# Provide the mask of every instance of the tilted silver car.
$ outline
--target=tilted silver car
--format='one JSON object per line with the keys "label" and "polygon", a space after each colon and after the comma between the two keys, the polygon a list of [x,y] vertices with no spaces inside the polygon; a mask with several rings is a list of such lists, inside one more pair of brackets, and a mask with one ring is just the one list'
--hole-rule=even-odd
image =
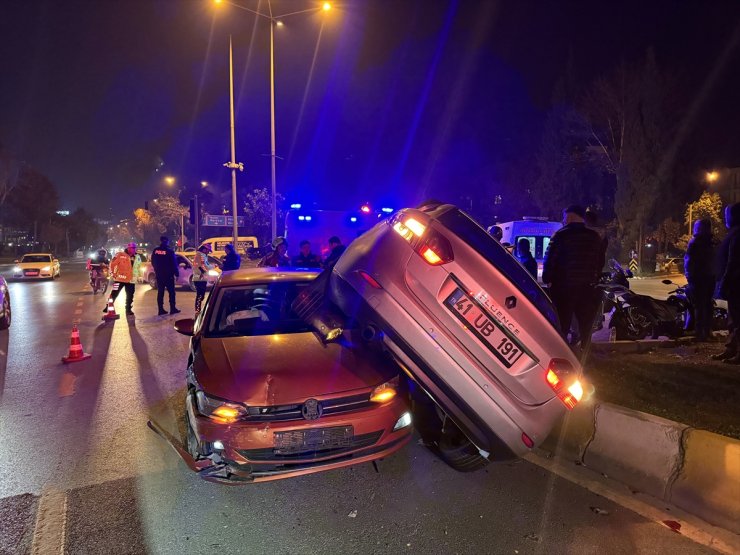
{"label": "tilted silver car", "polygon": [[[576,405],[583,394],[580,363],[560,335],[556,313],[547,295],[519,262],[472,219],[453,205],[432,204],[421,209],[404,209],[353,241],[331,271],[323,276],[322,302],[331,301],[343,316],[358,320],[368,337],[377,336],[424,393],[415,396],[417,429],[450,465],[460,470],[475,470],[491,460],[503,460],[519,457],[543,441],[561,416]],[[324,322],[314,321],[314,328],[330,337],[336,321],[324,315]],[[318,300],[303,299],[305,315]]]}

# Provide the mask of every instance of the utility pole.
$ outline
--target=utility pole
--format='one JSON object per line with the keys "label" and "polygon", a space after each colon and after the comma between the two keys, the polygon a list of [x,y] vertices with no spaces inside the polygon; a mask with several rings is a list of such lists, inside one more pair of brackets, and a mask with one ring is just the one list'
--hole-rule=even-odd
{"label": "utility pole", "polygon": [[200,210],[198,198],[197,193],[194,197],[195,202],[194,203],[194,207],[195,213],[194,217],[195,221],[195,241],[196,249],[200,244],[199,226],[200,214]]}
{"label": "utility pole", "polygon": [[230,35],[229,52],[229,72],[230,94],[230,127],[231,149],[231,161],[224,164],[224,166],[232,170],[232,210],[233,224],[232,228],[233,236],[233,246],[236,251],[238,243],[237,201],[236,178],[236,170],[243,171],[243,163],[236,163],[235,146],[234,100],[233,81],[233,55],[232,40]]}

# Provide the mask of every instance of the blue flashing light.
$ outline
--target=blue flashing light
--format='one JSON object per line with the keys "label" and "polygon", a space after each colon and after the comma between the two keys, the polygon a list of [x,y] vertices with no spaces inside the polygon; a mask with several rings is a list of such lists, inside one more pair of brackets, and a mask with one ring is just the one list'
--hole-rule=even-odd
{"label": "blue flashing light", "polygon": [[311,221],[312,219],[312,217],[310,216],[305,216],[305,220],[307,221]]}
{"label": "blue flashing light", "polygon": [[357,222],[357,217],[354,217],[354,216],[350,218],[350,221],[354,223]]}
{"label": "blue flashing light", "polygon": [[382,210],[381,211],[385,213],[392,213],[393,211],[393,209],[392,208],[384,207],[380,209]]}
{"label": "blue flashing light", "polygon": [[303,206],[299,203],[293,203],[295,204],[291,204],[290,207],[292,209],[299,209]]}
{"label": "blue flashing light", "polygon": [[303,221],[307,218],[305,216],[301,215],[299,217],[298,215],[298,219],[301,221]]}

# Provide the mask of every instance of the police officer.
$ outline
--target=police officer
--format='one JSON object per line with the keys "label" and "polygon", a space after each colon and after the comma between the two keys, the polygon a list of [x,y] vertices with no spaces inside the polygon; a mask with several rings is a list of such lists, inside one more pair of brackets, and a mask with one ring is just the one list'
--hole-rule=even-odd
{"label": "police officer", "polygon": [[165,288],[167,290],[170,308],[169,314],[176,314],[182,312],[176,308],[175,287],[175,278],[179,276],[179,271],[174,251],[169,246],[169,238],[166,236],[160,236],[160,245],[154,249],[151,258],[152,265],[155,272],[157,284],[157,295],[158,315],[163,315],[168,314],[163,305]]}
{"label": "police officer", "polygon": [[723,360],[730,364],[740,364],[740,203],[735,203],[725,208],[725,222],[729,232],[720,246],[718,258],[719,266],[719,275],[718,287],[719,297],[727,300],[730,323],[730,338],[723,352],[712,357],[716,360]]}
{"label": "police officer", "polygon": [[341,239],[337,236],[332,236],[329,240],[329,245],[331,250],[324,262],[324,269],[332,269],[337,262],[340,257],[347,248],[342,244]]}
{"label": "police officer", "polygon": [[241,264],[241,257],[236,251],[232,243],[229,243],[224,246],[224,250],[226,254],[223,260],[223,265],[222,269],[224,272],[239,269]]}
{"label": "police officer", "polygon": [[581,206],[571,205],[563,211],[563,227],[554,234],[550,241],[544,262],[542,282],[550,285],[550,295],[559,317],[562,335],[566,337],[574,315],[577,321],[582,349],[589,344],[598,300],[595,286],[604,263],[605,254],[602,239],[596,231],[587,228],[584,220],[585,211]]}

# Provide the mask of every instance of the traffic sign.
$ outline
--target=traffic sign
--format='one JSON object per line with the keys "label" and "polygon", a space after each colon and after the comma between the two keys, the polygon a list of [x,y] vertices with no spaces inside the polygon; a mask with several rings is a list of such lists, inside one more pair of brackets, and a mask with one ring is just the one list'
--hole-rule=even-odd
{"label": "traffic sign", "polygon": [[636,273],[638,270],[638,261],[634,258],[629,261],[629,268],[632,273]]}
{"label": "traffic sign", "polygon": [[[220,226],[224,227],[229,226],[233,226],[233,217],[225,215],[212,215],[208,214],[204,215],[203,222],[203,226]],[[245,224],[243,216],[237,216],[237,226],[244,226]]]}

